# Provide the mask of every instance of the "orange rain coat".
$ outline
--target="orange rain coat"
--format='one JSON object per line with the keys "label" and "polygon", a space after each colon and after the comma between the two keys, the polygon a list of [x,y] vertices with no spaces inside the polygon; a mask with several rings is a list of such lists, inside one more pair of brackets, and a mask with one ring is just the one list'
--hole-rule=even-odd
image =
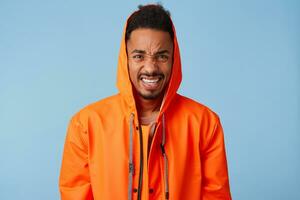
{"label": "orange rain coat", "polygon": [[61,195],[61,199],[66,200],[137,200],[139,195],[141,200],[161,200],[165,199],[176,200],[226,200],[231,199],[225,150],[223,132],[218,116],[207,107],[183,96],[176,94],[182,79],[180,55],[176,35],[174,35],[174,58],[171,78],[157,119],[155,132],[147,156],[148,133],[142,133],[140,126],[131,84],[128,72],[124,30],[119,56],[117,78],[117,86],[120,93],[87,106],[74,115],[69,125],[65,143],[59,184]]}

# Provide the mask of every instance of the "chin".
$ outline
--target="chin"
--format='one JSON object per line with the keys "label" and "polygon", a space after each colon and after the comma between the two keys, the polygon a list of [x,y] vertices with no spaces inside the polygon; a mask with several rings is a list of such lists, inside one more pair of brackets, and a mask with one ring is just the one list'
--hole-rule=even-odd
{"label": "chin", "polygon": [[156,92],[152,93],[148,94],[150,93],[147,94],[143,93],[139,93],[139,94],[143,99],[148,100],[154,100],[160,97],[161,96],[161,92],[156,93]]}

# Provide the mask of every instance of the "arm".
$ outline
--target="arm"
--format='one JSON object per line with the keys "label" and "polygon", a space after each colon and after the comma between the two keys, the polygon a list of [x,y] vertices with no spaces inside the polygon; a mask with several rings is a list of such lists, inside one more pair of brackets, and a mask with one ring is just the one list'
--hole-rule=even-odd
{"label": "arm", "polygon": [[207,140],[204,141],[203,147],[201,151],[202,155],[202,161],[201,161],[203,177],[202,188],[202,196],[201,200],[231,200],[231,197],[229,185],[228,173],[224,141],[223,130],[218,117],[214,126],[211,130]]}
{"label": "arm", "polygon": [[88,155],[88,136],[87,132],[83,127],[79,120],[74,117],[71,121],[68,128],[64,149],[61,169],[59,181],[59,186],[62,200],[92,200],[93,198],[91,187],[89,174]]}

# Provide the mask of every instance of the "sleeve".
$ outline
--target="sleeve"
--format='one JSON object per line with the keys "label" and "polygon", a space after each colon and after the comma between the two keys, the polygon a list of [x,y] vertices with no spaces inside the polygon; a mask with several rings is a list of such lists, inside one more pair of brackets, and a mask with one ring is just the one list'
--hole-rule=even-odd
{"label": "sleeve", "polygon": [[83,127],[81,123],[74,116],[69,124],[66,138],[64,147],[62,163],[59,180],[59,187],[62,200],[92,200],[93,198],[91,186],[90,181],[89,171],[88,156],[88,136],[87,132]]}
{"label": "sleeve", "polygon": [[223,130],[218,116],[216,122],[210,133],[210,135],[203,145],[202,152],[202,158],[201,163],[203,176],[202,189],[201,187],[202,192],[202,196],[201,200],[231,200],[231,197],[229,183],[227,163],[226,156],[225,148]]}

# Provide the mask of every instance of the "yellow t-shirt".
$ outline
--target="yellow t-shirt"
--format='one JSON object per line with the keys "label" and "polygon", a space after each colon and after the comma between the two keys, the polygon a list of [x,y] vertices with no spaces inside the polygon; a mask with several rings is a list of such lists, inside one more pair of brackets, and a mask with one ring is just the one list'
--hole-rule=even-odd
{"label": "yellow t-shirt", "polygon": [[[144,156],[143,163],[144,161],[143,166],[144,166],[143,171],[143,176],[145,179],[143,181],[143,191],[147,191],[146,194],[147,194],[149,189],[148,186],[148,146],[149,132],[150,126],[148,125],[143,125],[141,126],[142,128],[143,146],[143,158]],[[146,195],[147,197],[146,199],[148,199],[148,196],[149,195]]]}

